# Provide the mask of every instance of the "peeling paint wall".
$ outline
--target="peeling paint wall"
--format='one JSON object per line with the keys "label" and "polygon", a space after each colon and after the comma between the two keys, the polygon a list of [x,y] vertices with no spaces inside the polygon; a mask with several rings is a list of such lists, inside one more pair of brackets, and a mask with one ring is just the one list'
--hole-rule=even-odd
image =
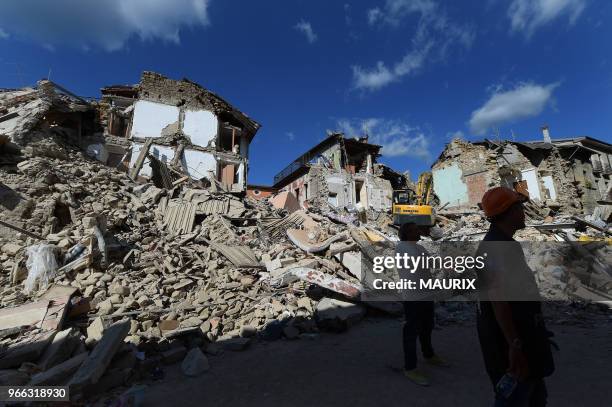
{"label": "peeling paint wall", "polygon": [[462,171],[456,163],[453,163],[445,167],[432,170],[434,190],[440,201],[440,205],[442,206],[448,203],[449,206],[459,206],[469,203],[468,189],[462,178]]}

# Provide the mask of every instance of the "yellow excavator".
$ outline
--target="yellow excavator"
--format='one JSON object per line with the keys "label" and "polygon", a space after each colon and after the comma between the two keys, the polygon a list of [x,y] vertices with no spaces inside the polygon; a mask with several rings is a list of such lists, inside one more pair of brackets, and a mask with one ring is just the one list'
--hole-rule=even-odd
{"label": "yellow excavator", "polygon": [[419,177],[416,188],[416,195],[410,189],[394,190],[392,207],[393,221],[394,226],[399,226],[405,223],[414,223],[418,225],[429,226],[433,226],[435,222],[435,214],[431,205],[431,200],[433,193],[433,180],[431,172],[424,172]]}

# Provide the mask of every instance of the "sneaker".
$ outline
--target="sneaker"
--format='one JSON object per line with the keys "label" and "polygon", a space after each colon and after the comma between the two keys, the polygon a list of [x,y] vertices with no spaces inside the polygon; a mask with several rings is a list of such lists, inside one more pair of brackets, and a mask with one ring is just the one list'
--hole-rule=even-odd
{"label": "sneaker", "polygon": [[425,358],[426,362],[434,366],[443,367],[449,367],[451,366],[449,362],[442,358],[436,355],[432,356],[434,357],[429,358]]}
{"label": "sneaker", "polygon": [[429,386],[430,384],[428,379],[426,375],[416,369],[412,369],[414,370],[404,370],[404,375],[409,379],[416,384],[423,386]]}

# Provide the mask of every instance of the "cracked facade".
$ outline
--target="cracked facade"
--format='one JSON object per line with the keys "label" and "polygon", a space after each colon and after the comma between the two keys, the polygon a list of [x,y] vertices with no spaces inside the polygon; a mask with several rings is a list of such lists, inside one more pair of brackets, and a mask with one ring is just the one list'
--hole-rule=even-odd
{"label": "cracked facade", "polygon": [[[173,80],[156,73],[146,71],[142,75],[140,83],[135,87],[117,85],[103,88],[100,106],[100,118],[107,136],[105,145],[96,145],[89,148],[104,162],[120,160],[125,167],[133,168],[146,141],[152,139],[149,154],[162,163],[174,168],[196,180],[206,179],[210,182],[218,182],[229,192],[245,192],[247,183],[249,144],[261,126],[217,95],[188,80]],[[138,176],[154,177],[155,163],[149,162],[143,164]],[[118,157],[129,139],[130,151],[127,157]]]}
{"label": "cracked facade", "polygon": [[382,177],[389,172],[388,167],[375,163],[380,154],[381,146],[367,143],[367,138],[346,138],[342,133],[333,133],[320,143],[296,159],[274,177],[274,187],[282,191],[288,191],[294,194],[302,207],[319,206],[326,203],[333,208],[342,209],[342,208],[381,211],[391,210],[393,186],[391,180]]}

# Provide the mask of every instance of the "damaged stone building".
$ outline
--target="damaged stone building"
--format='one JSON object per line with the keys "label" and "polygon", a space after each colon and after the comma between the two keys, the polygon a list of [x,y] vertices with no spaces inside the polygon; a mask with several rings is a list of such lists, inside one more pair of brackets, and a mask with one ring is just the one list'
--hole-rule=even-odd
{"label": "damaged stone building", "polygon": [[47,80],[42,80],[37,82],[36,86],[19,89],[0,89],[0,134],[4,140],[21,145],[26,144],[30,141],[46,137],[51,133],[63,136],[72,142],[79,143],[83,136],[93,132],[94,107],[88,101],[72,93],[54,82]]}
{"label": "damaged stone building", "polygon": [[[163,165],[179,169],[178,173],[186,174],[193,179],[218,183],[229,192],[246,192],[249,146],[261,125],[251,119],[214,93],[188,80],[173,80],[153,72],[144,72],[139,84],[135,86],[115,85],[103,88],[99,111],[99,119],[102,124],[106,142],[89,148],[99,159],[109,164],[124,165],[132,170],[137,168],[138,176],[151,177]],[[138,163],[140,155],[146,156],[146,162]],[[141,155],[143,148],[150,150]],[[127,157],[120,154],[127,150]]]}
{"label": "damaged stone building", "polygon": [[368,143],[366,138],[347,138],[341,133],[332,133],[324,140],[296,159],[274,177],[274,188],[283,191],[288,191],[294,194],[303,208],[327,202],[331,207],[341,209],[387,211],[391,209],[393,188],[391,180],[382,177],[390,169],[375,162],[380,155],[381,146]]}
{"label": "damaged stone building", "polygon": [[612,144],[589,137],[551,139],[548,127],[542,127],[543,140],[527,142],[485,140],[477,142],[468,142],[457,138],[448,144],[432,167],[435,192],[440,200],[440,205],[450,208],[476,206],[487,189],[500,185],[516,189],[528,195],[532,201],[545,205],[554,211],[591,214],[599,204],[608,204],[612,201],[610,176],[612,172],[610,165],[612,161]]}

